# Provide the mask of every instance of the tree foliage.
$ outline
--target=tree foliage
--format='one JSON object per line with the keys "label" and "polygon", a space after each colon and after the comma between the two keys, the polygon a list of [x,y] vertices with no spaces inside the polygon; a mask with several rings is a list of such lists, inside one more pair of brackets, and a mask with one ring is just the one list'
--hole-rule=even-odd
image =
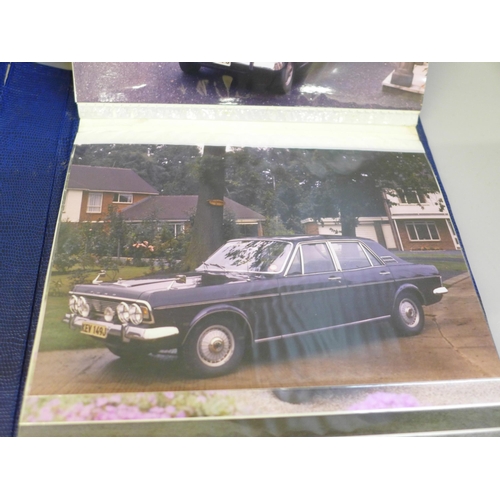
{"label": "tree foliage", "polygon": [[[203,149],[195,146],[161,145],[110,145],[83,145],[77,148],[74,162],[78,164],[131,168],[162,194],[169,195],[198,194],[202,196],[199,207],[204,207],[200,227],[205,239],[219,240],[222,233],[217,228],[224,224],[220,211],[209,209],[207,199],[226,196],[262,214],[266,220],[264,230],[266,235],[303,232],[301,220],[312,218],[317,220],[328,217],[340,218],[343,235],[353,235],[359,217],[370,215],[385,215],[390,202],[383,195],[383,191],[394,195],[407,191],[416,191],[419,195],[438,192],[438,186],[424,155],[409,153],[271,148],[223,148],[224,162],[218,162],[212,153],[210,161],[203,157]],[[119,220],[111,238],[115,243],[121,239]],[[205,250],[192,259],[192,265],[200,259]],[[192,240],[192,245],[199,246],[199,242]]]}

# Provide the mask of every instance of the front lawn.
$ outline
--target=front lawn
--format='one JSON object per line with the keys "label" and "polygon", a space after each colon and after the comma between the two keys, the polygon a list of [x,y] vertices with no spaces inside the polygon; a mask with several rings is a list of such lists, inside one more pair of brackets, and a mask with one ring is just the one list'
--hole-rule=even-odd
{"label": "front lawn", "polygon": [[417,264],[430,264],[435,266],[440,273],[444,281],[460,274],[468,272],[468,268],[461,251],[413,251],[411,252],[394,252],[394,254],[409,262]]}

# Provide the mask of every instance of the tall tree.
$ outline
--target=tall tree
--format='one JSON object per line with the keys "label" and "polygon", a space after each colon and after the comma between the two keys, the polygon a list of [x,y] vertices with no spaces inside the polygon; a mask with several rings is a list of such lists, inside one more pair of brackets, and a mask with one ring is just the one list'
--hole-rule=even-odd
{"label": "tall tree", "polygon": [[309,217],[321,218],[326,217],[339,217],[342,227],[342,235],[354,236],[358,218],[364,215],[385,214],[384,203],[390,203],[381,196],[383,191],[395,195],[405,191],[413,191],[421,195],[438,192],[438,185],[424,155],[407,153],[314,150],[316,151],[304,151],[302,160],[309,170],[313,181],[305,207],[310,211]]}
{"label": "tall tree", "polygon": [[223,226],[223,220],[226,160],[226,148],[217,146],[205,146],[202,158],[199,163],[199,174],[200,186],[190,245],[185,260],[185,264],[189,270],[193,270],[224,243]]}

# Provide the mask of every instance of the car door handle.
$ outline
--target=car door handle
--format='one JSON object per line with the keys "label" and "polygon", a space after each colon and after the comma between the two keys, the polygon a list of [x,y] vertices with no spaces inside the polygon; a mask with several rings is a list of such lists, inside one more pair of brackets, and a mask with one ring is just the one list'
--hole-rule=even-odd
{"label": "car door handle", "polygon": [[340,277],[334,276],[330,276],[328,279],[328,280],[333,281],[339,281],[339,282],[343,279]]}
{"label": "car door handle", "polygon": [[382,275],[390,275],[390,272],[388,271],[383,271],[378,274]]}

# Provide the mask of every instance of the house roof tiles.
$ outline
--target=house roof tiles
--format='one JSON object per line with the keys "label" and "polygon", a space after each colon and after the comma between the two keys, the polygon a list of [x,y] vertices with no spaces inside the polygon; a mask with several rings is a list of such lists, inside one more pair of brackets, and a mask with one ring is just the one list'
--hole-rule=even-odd
{"label": "house roof tiles", "polygon": [[[196,210],[198,195],[178,195],[176,196],[156,196],[145,199],[138,203],[123,210],[121,213],[125,220],[134,221],[140,221],[152,217],[156,220],[171,221],[187,221]],[[228,198],[224,198],[225,206],[225,211],[229,211],[239,221],[262,221],[266,218],[255,211]]]}
{"label": "house roof tiles", "polygon": [[68,184],[68,189],[102,192],[110,192],[129,193],[157,195],[158,191],[141,178],[136,172],[131,169],[80,165],[73,164],[70,169]]}

